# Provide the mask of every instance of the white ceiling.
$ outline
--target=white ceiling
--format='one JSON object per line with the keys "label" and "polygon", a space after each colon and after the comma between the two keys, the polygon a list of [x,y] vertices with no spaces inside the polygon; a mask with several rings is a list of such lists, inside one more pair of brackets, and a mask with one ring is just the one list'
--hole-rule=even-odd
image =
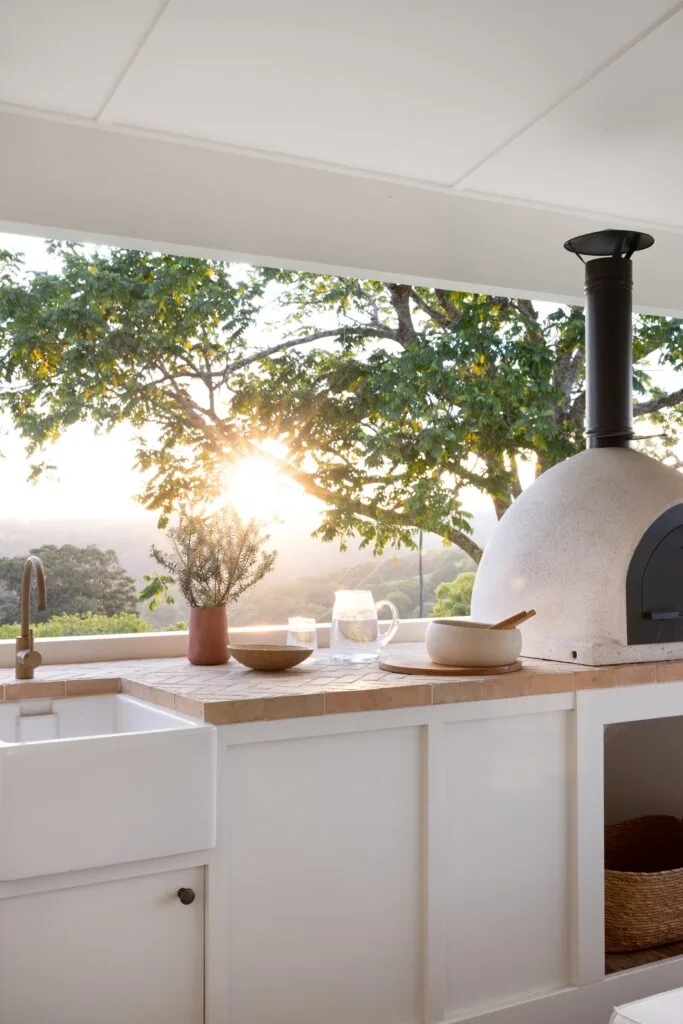
{"label": "white ceiling", "polygon": [[0,0],[0,101],[50,111],[95,118],[103,108],[160,10],[159,0],[21,0]]}
{"label": "white ceiling", "polygon": [[[640,32],[670,5],[664,0],[603,0],[590,4],[557,3],[424,2],[418,3],[170,3],[104,111],[105,121],[172,132],[275,154],[283,154],[345,167],[450,186]],[[588,34],[584,18],[575,16],[578,5],[591,17]]]}
{"label": "white ceiling", "polygon": [[[447,195],[452,218],[458,197],[597,218],[595,226],[616,224],[680,232],[683,246],[683,2],[656,0],[298,0],[0,0],[0,113],[64,122],[88,128],[102,135],[111,153],[123,157],[125,140],[143,137],[206,153],[213,149],[233,158],[263,159],[291,169],[293,163],[324,173],[329,171]],[[60,223],[49,215],[51,167],[45,166],[45,195],[40,197],[46,224]],[[142,168],[130,166],[120,181],[129,195]],[[21,221],[20,215],[7,217],[13,196],[4,195],[3,220]]]}
{"label": "white ceiling", "polygon": [[625,215],[654,224],[683,227],[683,13],[678,13],[496,154],[461,182],[464,187],[488,194],[497,194],[579,210],[590,210],[613,216]]}

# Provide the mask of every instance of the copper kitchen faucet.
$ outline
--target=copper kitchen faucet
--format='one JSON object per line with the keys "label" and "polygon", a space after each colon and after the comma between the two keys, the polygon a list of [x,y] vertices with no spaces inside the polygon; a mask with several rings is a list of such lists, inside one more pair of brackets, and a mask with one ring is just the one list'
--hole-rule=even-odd
{"label": "copper kitchen faucet", "polygon": [[33,632],[30,626],[30,593],[32,577],[35,572],[38,601],[38,610],[42,611],[46,609],[46,591],[44,569],[41,561],[36,555],[31,555],[26,560],[23,573],[21,597],[21,635],[16,640],[16,655],[15,678],[23,680],[32,679],[34,675],[34,669],[42,663],[42,655],[34,649],[34,639]]}

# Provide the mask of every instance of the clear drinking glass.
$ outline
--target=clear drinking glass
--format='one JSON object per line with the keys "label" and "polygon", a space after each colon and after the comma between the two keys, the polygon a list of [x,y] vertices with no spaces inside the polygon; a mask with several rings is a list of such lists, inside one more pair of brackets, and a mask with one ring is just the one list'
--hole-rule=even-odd
{"label": "clear drinking glass", "polygon": [[288,629],[286,642],[288,646],[295,646],[313,649],[317,649],[317,639],[316,622],[314,618],[298,616],[294,616],[288,618]]}
{"label": "clear drinking glass", "polygon": [[[330,644],[332,656],[338,660],[359,661],[372,660],[378,656],[380,647],[386,644],[394,636],[399,624],[398,610],[392,602],[384,600],[375,603],[370,591],[358,590],[336,592],[331,625]],[[392,615],[392,621],[385,633],[379,630],[378,611],[384,607],[388,608]]]}

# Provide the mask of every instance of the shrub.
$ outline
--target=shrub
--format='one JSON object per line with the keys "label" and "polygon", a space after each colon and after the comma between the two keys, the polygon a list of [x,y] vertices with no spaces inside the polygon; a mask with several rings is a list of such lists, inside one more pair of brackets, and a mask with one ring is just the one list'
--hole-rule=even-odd
{"label": "shrub", "polygon": [[[83,615],[65,613],[51,617],[45,622],[33,624],[35,637],[89,636],[93,635],[142,633],[159,631],[153,624],[134,613],[122,613],[110,616],[90,613]],[[21,629],[18,623],[0,625],[0,639],[13,639],[20,635]],[[173,625],[171,629],[185,628],[183,623]]]}

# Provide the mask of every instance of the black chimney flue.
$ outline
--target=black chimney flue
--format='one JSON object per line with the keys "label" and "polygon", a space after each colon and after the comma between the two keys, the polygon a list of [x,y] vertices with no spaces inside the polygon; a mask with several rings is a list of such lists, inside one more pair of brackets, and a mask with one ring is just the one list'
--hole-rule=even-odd
{"label": "black chimney flue", "polygon": [[631,256],[635,251],[651,246],[655,240],[649,235],[637,232],[607,230],[577,237],[565,243],[565,248],[581,257],[585,255],[598,257],[585,263],[586,324],[585,345],[586,373],[586,427],[587,447],[628,447],[633,437],[632,422],[632,271]]}
{"label": "black chimney flue", "polygon": [[585,286],[586,435],[588,447],[628,447],[633,437],[632,422],[632,265],[630,259],[608,257],[587,261],[585,268]]}

